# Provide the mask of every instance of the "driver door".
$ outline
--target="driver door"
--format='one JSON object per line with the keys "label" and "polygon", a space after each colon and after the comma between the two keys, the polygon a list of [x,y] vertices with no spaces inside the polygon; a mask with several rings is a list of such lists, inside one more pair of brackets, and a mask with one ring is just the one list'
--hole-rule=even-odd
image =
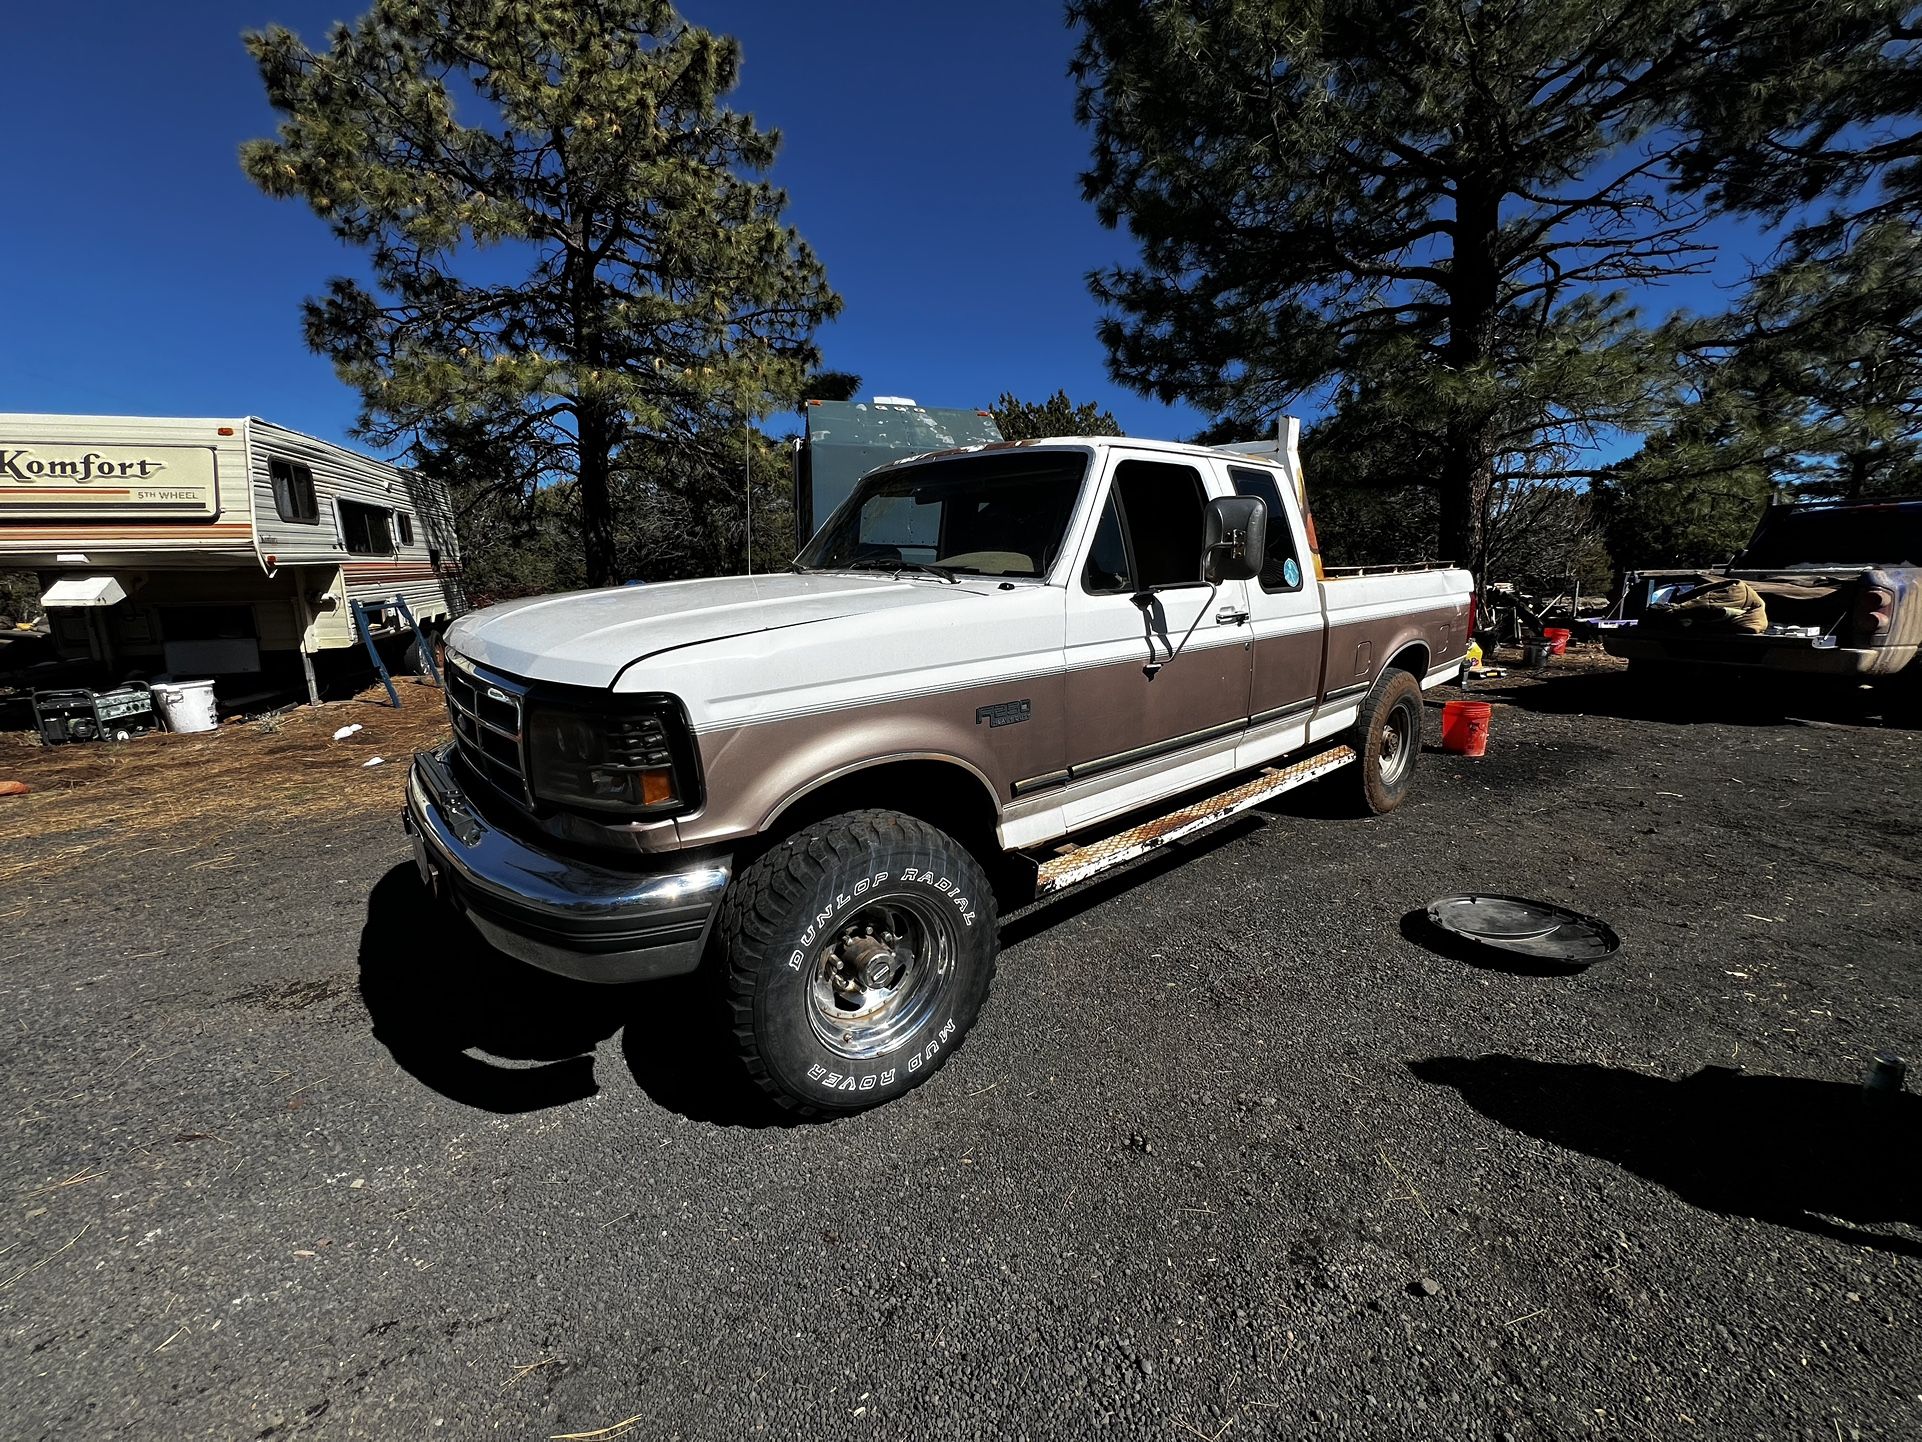
{"label": "driver door", "polygon": [[1236,742],[1247,721],[1253,668],[1246,582],[1203,583],[1203,518],[1209,483],[1193,464],[1118,451],[1113,454],[1092,542],[1067,591],[1066,674],[1068,789],[1062,804],[1070,828],[1085,825],[1233,770]]}

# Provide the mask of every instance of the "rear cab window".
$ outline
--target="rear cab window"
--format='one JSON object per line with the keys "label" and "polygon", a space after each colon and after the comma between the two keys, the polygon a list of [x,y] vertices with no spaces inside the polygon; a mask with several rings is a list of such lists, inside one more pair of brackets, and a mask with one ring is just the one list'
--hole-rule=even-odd
{"label": "rear cab window", "polygon": [[1231,465],[1228,472],[1238,495],[1262,499],[1268,513],[1266,553],[1258,583],[1266,593],[1298,591],[1304,580],[1290,517],[1281,495],[1279,479],[1273,472]]}

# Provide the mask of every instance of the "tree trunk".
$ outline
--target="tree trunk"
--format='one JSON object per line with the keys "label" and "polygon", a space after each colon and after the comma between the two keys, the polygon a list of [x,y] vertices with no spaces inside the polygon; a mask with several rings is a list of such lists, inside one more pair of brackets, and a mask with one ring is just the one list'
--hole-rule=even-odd
{"label": "tree trunk", "polygon": [[1478,578],[1486,557],[1486,512],[1493,471],[1487,436],[1489,422],[1464,416],[1447,424],[1439,478],[1439,559],[1473,570]]}
{"label": "tree trunk", "polygon": [[1500,192],[1472,176],[1458,180],[1453,259],[1449,281],[1449,334],[1444,350],[1444,364],[1453,374],[1453,398],[1444,430],[1444,449],[1438,478],[1440,558],[1479,573],[1485,558],[1485,520],[1493,472],[1493,446],[1496,417],[1486,397],[1487,377],[1483,374],[1491,353],[1499,283],[1497,256]]}
{"label": "tree trunk", "polygon": [[1852,451],[1847,455],[1848,477],[1845,498],[1852,501],[1861,499],[1866,492],[1869,475],[1871,457],[1866,446]]}
{"label": "tree trunk", "polygon": [[[611,413],[604,402],[590,396],[575,399],[579,464],[577,477],[580,492],[585,578],[589,588],[617,584],[614,515],[610,484],[613,454],[620,431],[619,418]],[[583,207],[572,217],[568,277],[573,349],[581,366],[596,377],[607,362],[603,326],[606,318],[596,291],[596,269],[590,248],[593,234],[591,208]]]}
{"label": "tree trunk", "polygon": [[616,585],[616,547],[613,508],[610,487],[613,429],[603,412],[596,406],[582,405],[578,415],[579,466],[578,471],[586,580],[588,587]]}

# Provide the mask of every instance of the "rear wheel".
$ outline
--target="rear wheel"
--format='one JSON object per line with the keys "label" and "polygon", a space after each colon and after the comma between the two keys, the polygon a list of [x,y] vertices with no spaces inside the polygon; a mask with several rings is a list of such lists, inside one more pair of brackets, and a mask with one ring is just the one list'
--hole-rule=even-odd
{"label": "rear wheel", "polygon": [[1421,746],[1422,724],[1422,690],[1413,675],[1398,670],[1385,673],[1364,701],[1349,743],[1357,752],[1357,764],[1345,769],[1362,809],[1371,814],[1384,814],[1397,808],[1408,794]]}
{"label": "rear wheel", "polygon": [[427,659],[431,655],[436,644],[436,637],[431,627],[424,625],[417,628],[409,640],[403,653],[402,664],[409,673],[424,676],[431,674]]}
{"label": "rear wheel", "polygon": [[832,816],[787,839],[745,868],[730,887],[717,928],[737,1046],[750,1076],[781,1105],[804,1114],[855,1112],[901,1095],[937,1070],[970,1029],[992,981],[997,943],[997,915],[990,883],[973,856],[954,839],[924,822],[893,812],[870,810]]}

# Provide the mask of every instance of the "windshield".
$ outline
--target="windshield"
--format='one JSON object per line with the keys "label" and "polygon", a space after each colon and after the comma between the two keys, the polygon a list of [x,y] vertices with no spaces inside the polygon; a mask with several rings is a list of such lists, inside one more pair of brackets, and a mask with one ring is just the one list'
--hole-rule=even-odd
{"label": "windshield", "polygon": [[1088,463],[1087,453],[1076,451],[1016,451],[938,460],[879,471],[864,478],[803,550],[796,564],[806,569],[930,569],[951,573],[1036,579],[1046,575],[1060,551]]}
{"label": "windshield", "polygon": [[1746,550],[1736,557],[1733,569],[1758,570],[1922,564],[1922,502],[1905,501],[1819,509],[1777,508],[1768,512]]}

